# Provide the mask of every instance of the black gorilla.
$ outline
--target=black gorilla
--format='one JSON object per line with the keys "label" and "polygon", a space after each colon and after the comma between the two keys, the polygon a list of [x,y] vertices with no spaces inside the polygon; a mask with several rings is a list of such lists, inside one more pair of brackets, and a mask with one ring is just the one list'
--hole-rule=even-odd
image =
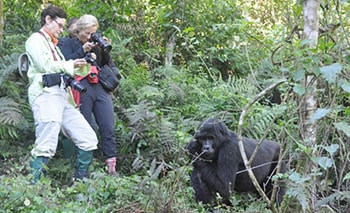
{"label": "black gorilla", "polygon": [[[212,199],[216,197],[216,193],[219,193],[226,205],[231,205],[229,198],[230,194],[234,191],[239,192],[257,192],[247,172],[242,171],[246,169],[239,149],[237,136],[234,132],[230,131],[224,123],[215,119],[208,119],[200,125],[192,141],[188,143],[186,147],[189,152],[190,157],[193,161],[193,170],[191,176],[191,182],[194,189],[197,202],[202,202],[206,204],[211,203]],[[258,182],[267,195],[271,196],[273,185],[271,178],[275,171],[279,159],[280,145],[274,141],[264,140],[259,149],[252,163],[252,168]],[[250,158],[256,146],[259,141],[247,138],[243,138],[243,143],[248,159]],[[281,203],[285,190],[281,185],[278,190],[276,201],[278,205]],[[285,173],[285,164],[283,163],[281,167],[281,173]]]}

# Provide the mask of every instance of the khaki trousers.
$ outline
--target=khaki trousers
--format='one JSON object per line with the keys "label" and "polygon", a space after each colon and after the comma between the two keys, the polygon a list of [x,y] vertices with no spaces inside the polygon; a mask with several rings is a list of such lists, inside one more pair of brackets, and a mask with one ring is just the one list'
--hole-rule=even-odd
{"label": "khaki trousers", "polygon": [[30,153],[35,157],[41,156],[46,157],[53,157],[56,152],[58,141],[58,137],[61,130],[68,138],[72,140],[77,147],[84,151],[89,151],[97,149],[98,140],[95,132],[79,111],[68,102],[68,93],[63,89],[58,86],[50,87],[50,92],[43,92],[35,99],[32,105],[32,109],[36,130],[35,132],[36,138],[34,147]]}

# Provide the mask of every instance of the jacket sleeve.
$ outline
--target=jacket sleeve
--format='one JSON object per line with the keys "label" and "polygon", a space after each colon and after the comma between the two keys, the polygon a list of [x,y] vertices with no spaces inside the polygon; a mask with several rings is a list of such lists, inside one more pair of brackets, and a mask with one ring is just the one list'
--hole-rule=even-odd
{"label": "jacket sleeve", "polygon": [[[47,40],[49,38],[44,37],[38,33],[34,33],[26,42],[26,52],[30,61],[31,66],[29,68],[28,72],[29,75],[33,74],[34,75],[39,73],[41,74],[56,73],[65,72],[63,73],[74,74],[74,66],[73,61],[58,60],[54,60],[53,55],[54,54],[59,58],[57,50],[52,54],[51,50],[54,50],[54,46]],[[29,76],[27,77],[33,77]]]}
{"label": "jacket sleeve", "polygon": [[83,47],[79,40],[76,38],[65,38],[59,40],[59,44],[58,45],[60,49],[66,60],[74,59],[83,58],[85,57],[85,53],[83,49]]}

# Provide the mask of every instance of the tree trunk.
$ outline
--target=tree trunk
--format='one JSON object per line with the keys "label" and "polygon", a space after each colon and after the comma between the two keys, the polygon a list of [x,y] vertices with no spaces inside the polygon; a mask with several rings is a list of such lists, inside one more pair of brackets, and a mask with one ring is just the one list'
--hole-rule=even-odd
{"label": "tree trunk", "polygon": [[171,35],[167,43],[166,47],[165,64],[165,65],[170,67],[172,66],[173,58],[174,48],[176,44],[176,34],[172,34],[174,35]]}
{"label": "tree trunk", "polygon": [[[309,69],[306,73],[308,73],[304,82],[303,83],[306,89],[305,97],[303,101],[300,116],[301,114],[301,121],[302,129],[301,133],[303,138],[303,140],[308,147],[313,147],[316,145],[317,133],[317,128],[316,123],[309,123],[311,117],[314,113],[317,108],[317,94],[316,90],[317,86],[317,81],[314,77],[311,63]],[[303,38],[309,41],[309,48],[313,49],[317,47],[318,38],[319,34],[319,24],[318,13],[320,5],[320,0],[303,0],[304,27]],[[312,181],[311,190],[311,208],[315,210],[315,206],[317,199],[316,181]],[[313,170],[314,164],[308,163],[305,170],[309,175]]]}
{"label": "tree trunk", "polygon": [[3,0],[0,0],[0,45],[4,44],[3,43],[3,37],[4,23],[3,8]]}

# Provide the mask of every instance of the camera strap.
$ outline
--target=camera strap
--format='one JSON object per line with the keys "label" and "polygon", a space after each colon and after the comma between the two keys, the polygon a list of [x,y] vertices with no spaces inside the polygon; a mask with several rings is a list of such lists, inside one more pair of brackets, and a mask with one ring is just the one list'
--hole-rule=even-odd
{"label": "camera strap", "polygon": [[[55,61],[57,61],[57,58],[55,52],[52,48],[50,44],[46,38],[43,32],[41,31],[39,31],[39,35],[40,34],[44,37],[48,44],[50,48],[52,54]],[[57,51],[56,52],[57,54]]]}
{"label": "camera strap", "polygon": [[[75,99],[73,95],[72,89],[66,85],[62,76],[61,75],[61,80],[59,86],[67,92],[69,97],[68,96],[68,101],[76,108],[80,107],[79,106],[75,101],[74,99]],[[48,44],[52,53],[55,62],[56,60],[57,62],[57,56],[56,58],[55,52],[46,38],[43,32],[39,31],[39,35],[40,34],[44,37]],[[61,55],[60,58],[62,59]],[[59,55],[57,51],[56,52]]]}
{"label": "camera strap", "polygon": [[[52,55],[54,59],[54,61],[57,61],[57,56],[56,58],[55,52],[52,48],[50,44],[46,38],[43,32],[39,31],[39,35],[40,34],[44,37],[48,44],[50,48]],[[60,88],[67,88],[67,85],[65,85],[65,82],[62,76],[60,78],[60,85],[59,83]],[[57,54],[57,51],[56,52]]]}

